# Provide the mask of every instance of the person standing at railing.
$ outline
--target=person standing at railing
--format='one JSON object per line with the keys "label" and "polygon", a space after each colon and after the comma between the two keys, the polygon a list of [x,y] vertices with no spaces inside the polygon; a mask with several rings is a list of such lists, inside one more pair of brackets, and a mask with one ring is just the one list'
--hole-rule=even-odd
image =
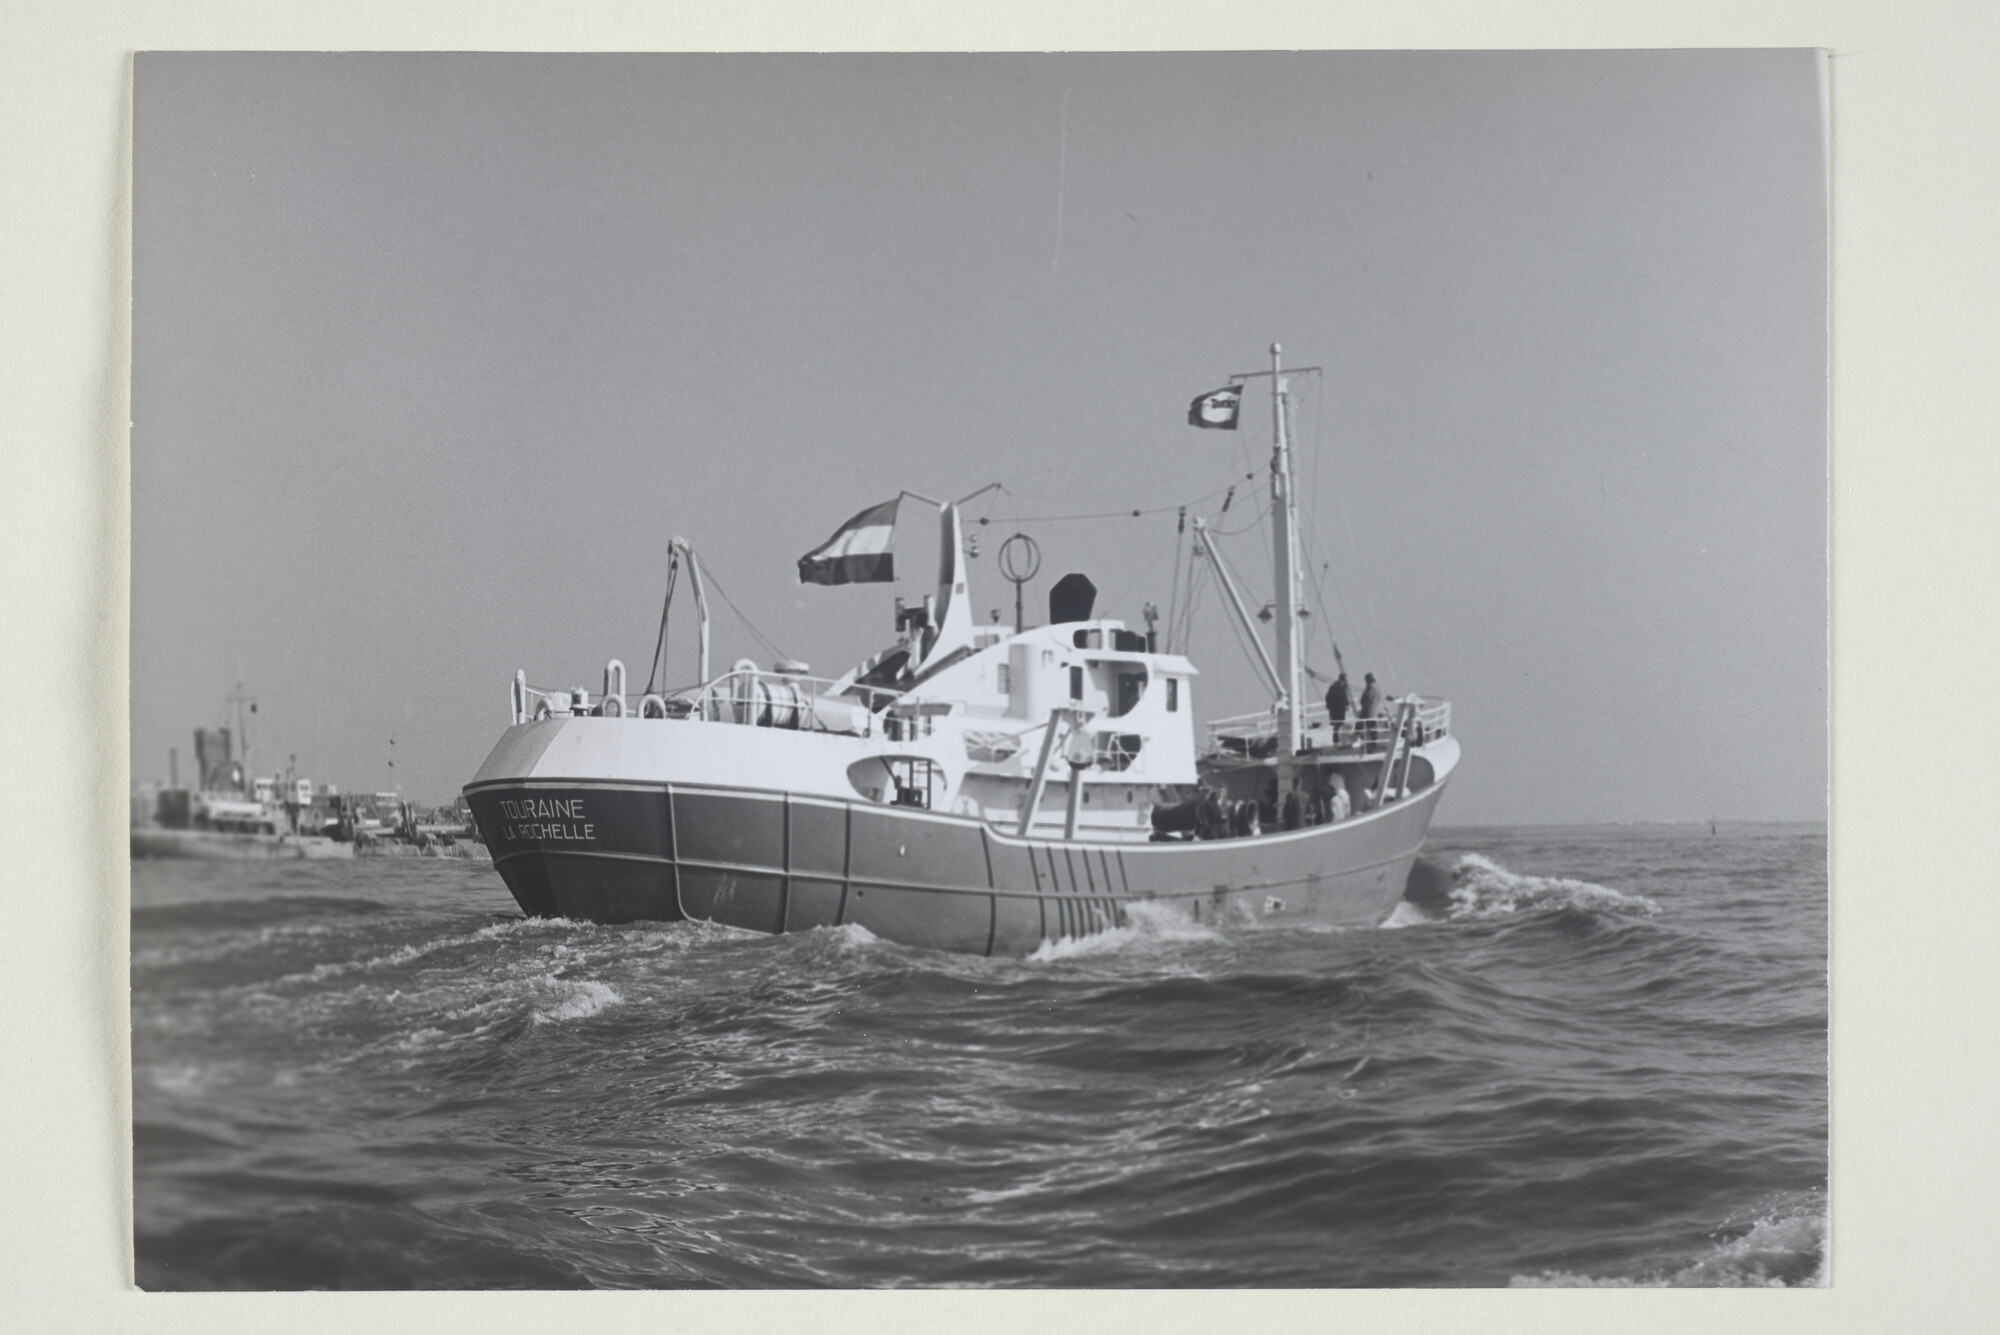
{"label": "person standing at railing", "polygon": [[1349,711],[1350,699],[1350,689],[1347,676],[1343,668],[1329,688],[1325,698],[1332,730],[1332,742],[1337,746],[1339,742],[1341,729]]}
{"label": "person standing at railing", "polygon": [[1364,741],[1372,743],[1376,739],[1379,727],[1376,721],[1381,711],[1381,693],[1373,673],[1367,673],[1357,712],[1358,727],[1364,734]]}

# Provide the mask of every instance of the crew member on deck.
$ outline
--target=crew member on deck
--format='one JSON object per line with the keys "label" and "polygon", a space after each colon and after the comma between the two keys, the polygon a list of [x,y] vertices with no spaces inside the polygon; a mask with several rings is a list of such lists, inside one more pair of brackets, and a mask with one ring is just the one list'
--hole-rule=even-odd
{"label": "crew member on deck", "polygon": [[1357,712],[1357,716],[1369,742],[1375,740],[1378,728],[1375,722],[1381,710],[1381,695],[1374,674],[1367,672]]}
{"label": "crew member on deck", "polygon": [[1338,745],[1342,725],[1348,714],[1350,702],[1350,690],[1346,672],[1342,670],[1329,688],[1325,698],[1332,730],[1333,744]]}
{"label": "crew member on deck", "polygon": [[1327,777],[1326,801],[1327,807],[1326,823],[1336,822],[1346,818],[1351,812],[1351,803],[1344,778],[1338,773],[1330,772]]}

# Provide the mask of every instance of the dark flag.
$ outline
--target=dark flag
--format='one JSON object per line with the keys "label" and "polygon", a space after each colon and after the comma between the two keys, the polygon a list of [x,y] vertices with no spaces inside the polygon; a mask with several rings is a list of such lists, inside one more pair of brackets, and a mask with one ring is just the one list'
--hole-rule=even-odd
{"label": "dark flag", "polygon": [[1242,393],[1241,385],[1233,385],[1228,387],[1200,395],[1191,404],[1188,415],[1189,424],[1198,428],[1237,430]]}
{"label": "dark flag", "polygon": [[851,518],[824,544],[798,559],[800,582],[830,585],[870,582],[890,582],[895,578],[891,545],[900,497],[870,508]]}

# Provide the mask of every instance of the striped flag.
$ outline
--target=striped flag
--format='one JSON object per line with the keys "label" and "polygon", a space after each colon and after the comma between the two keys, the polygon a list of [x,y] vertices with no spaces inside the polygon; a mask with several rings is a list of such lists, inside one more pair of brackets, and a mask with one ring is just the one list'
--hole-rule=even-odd
{"label": "striped flag", "polygon": [[1188,423],[1199,428],[1237,430],[1242,392],[1240,384],[1199,395],[1190,405]]}
{"label": "striped flag", "polygon": [[830,585],[870,582],[890,582],[895,578],[891,545],[900,497],[869,508],[851,518],[824,544],[798,559],[800,582]]}

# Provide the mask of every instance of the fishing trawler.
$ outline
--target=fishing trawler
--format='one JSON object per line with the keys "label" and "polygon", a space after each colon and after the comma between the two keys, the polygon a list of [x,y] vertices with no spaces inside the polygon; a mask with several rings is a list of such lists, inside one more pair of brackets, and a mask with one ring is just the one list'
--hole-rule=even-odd
{"label": "fishing trawler", "polygon": [[[1189,409],[1192,425],[1233,427],[1248,380],[1271,379],[1274,649],[1268,649],[1208,529],[1195,520],[1195,550],[1207,557],[1273,699],[1266,711],[1194,725],[1196,665],[1121,621],[1097,616],[1090,581],[1072,573],[1050,589],[1048,625],[976,626],[969,605],[961,502],[940,503],[937,590],[915,607],[896,602],[896,642],[835,680],[814,678],[793,662],[710,673],[707,609],[700,564],[686,540],[673,539],[668,591],[684,561],[700,614],[699,681],[683,689],[630,693],[622,662],[606,663],[602,691],[538,689],[518,672],[510,690],[511,723],[464,792],[496,867],[525,913],[606,922],[704,920],[775,934],[853,923],[887,941],[957,952],[1018,955],[1157,913],[1216,923],[1377,926],[1401,899],[1436,805],[1460,756],[1445,700],[1405,695],[1350,721],[1305,698],[1300,568],[1284,367],[1274,343],[1270,371],[1242,373]],[[911,492],[857,515],[799,563],[802,582],[838,585],[893,579],[894,514]]]}

